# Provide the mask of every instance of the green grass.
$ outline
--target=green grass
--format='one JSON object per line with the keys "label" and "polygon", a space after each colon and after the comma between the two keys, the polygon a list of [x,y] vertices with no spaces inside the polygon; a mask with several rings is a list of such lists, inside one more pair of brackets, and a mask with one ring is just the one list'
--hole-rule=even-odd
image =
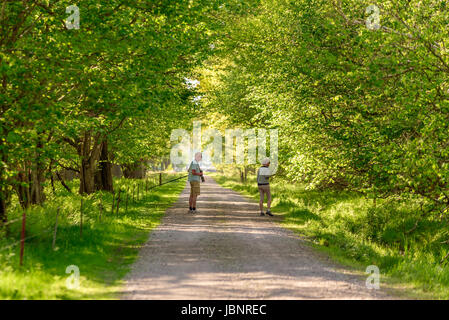
{"label": "green grass", "polygon": [[[413,232],[407,233],[415,224],[421,214],[418,203],[412,199],[406,201],[378,200],[375,208],[372,200],[353,192],[308,190],[302,186],[274,179],[271,185],[273,198],[272,209],[274,214],[283,216],[282,225],[301,235],[314,247],[329,254],[336,261],[347,266],[351,266],[356,273],[363,274],[368,265],[377,265],[381,273],[381,286],[407,298],[449,299],[449,265],[439,263],[449,250],[448,244],[441,243],[449,238],[449,229],[446,220],[433,216],[420,220],[417,227]],[[237,174],[233,174],[229,171],[225,175],[217,173],[210,175],[222,186],[239,192],[258,201],[258,192],[255,177],[250,177],[246,183],[241,183]]]}
{"label": "green grass", "polygon": [[[0,251],[0,299],[117,299],[123,283],[122,279],[130,269],[130,265],[135,261],[140,247],[147,239],[150,231],[158,225],[166,209],[177,199],[185,184],[185,178],[143,193],[144,184],[141,185],[141,197],[133,203],[132,199],[132,186],[129,191],[128,210],[125,211],[126,196],[122,190],[119,214],[111,213],[112,193],[98,193],[84,198],[83,231],[80,237],[80,207],[81,197],[58,188],[57,193],[42,206],[33,208],[27,211],[27,237],[37,236],[26,241],[23,266],[19,267],[19,246]],[[20,239],[21,221],[10,224],[0,237],[0,248],[12,244]],[[66,268],[71,265],[79,266],[80,273],[79,289],[68,289],[65,282],[70,275],[66,273]],[[58,206],[60,210],[55,250],[52,249],[53,231]],[[118,179],[114,183],[117,191],[120,185],[123,190],[138,181]],[[18,207],[10,211],[9,221],[20,218],[20,211]],[[69,183],[76,192],[77,180]],[[100,220],[100,199],[104,209]],[[174,177],[165,175],[164,181]]]}

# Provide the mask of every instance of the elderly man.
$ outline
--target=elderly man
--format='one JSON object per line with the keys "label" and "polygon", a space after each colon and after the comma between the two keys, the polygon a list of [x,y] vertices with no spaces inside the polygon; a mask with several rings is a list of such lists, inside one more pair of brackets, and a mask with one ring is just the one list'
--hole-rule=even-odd
{"label": "elderly man", "polygon": [[202,156],[201,152],[195,153],[195,159],[191,163],[188,170],[188,181],[190,182],[191,190],[190,188],[189,207],[189,213],[196,213],[196,206],[197,196],[200,195],[200,182],[203,178],[203,173],[198,163],[202,160]]}
{"label": "elderly man", "polygon": [[267,209],[266,214],[270,216],[274,216],[271,212],[271,195],[269,182],[269,178],[272,176],[271,171],[269,168],[270,164],[270,159],[265,157],[262,161],[262,166],[258,169],[257,174],[257,180],[260,197],[259,205],[260,209],[260,215],[264,217],[263,206],[265,195],[267,195]]}

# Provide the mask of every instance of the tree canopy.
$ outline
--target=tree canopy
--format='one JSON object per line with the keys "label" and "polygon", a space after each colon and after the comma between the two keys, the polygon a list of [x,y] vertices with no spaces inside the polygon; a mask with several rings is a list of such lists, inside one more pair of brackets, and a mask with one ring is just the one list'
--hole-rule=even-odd
{"label": "tree canopy", "polygon": [[191,72],[210,52],[210,47],[222,25],[219,12],[226,9],[229,14],[240,14],[241,9],[238,1],[223,9],[221,1],[135,1],[121,0],[102,2],[87,0],[75,5],[69,1],[36,0],[32,1],[4,1],[0,6],[0,138],[0,158],[1,162],[0,183],[0,218],[5,221],[7,204],[14,190],[24,207],[44,201],[43,187],[50,176],[63,168],[73,170],[80,175],[80,193],[91,193],[98,189],[113,190],[112,181],[103,181],[101,177],[110,177],[110,165],[111,161],[126,164],[167,154],[170,129],[182,126],[195,112],[192,96],[194,92],[186,87],[185,80]]}
{"label": "tree canopy", "polygon": [[279,155],[281,167],[290,180],[307,183],[311,187],[345,188],[359,191],[373,197],[404,196],[414,195],[431,202],[440,210],[447,210],[449,203],[448,66],[449,60],[447,49],[449,13],[446,2],[433,0],[419,1],[384,1],[373,6],[370,1],[268,0],[261,2],[258,10],[228,26],[217,48],[217,54],[207,60],[200,71],[203,94],[203,107],[229,125],[279,127]]}
{"label": "tree canopy", "polygon": [[[77,14],[74,5],[68,1],[3,1],[0,10],[0,161],[1,218],[6,220],[6,207],[12,193],[16,193],[23,206],[42,202],[45,198],[43,187],[52,173],[65,168],[79,173],[81,193],[91,193],[98,189],[113,190],[110,174],[110,162],[126,165],[168,154],[171,129],[186,127],[194,117],[208,119],[208,124],[220,127],[279,128],[279,158],[282,172],[289,180],[306,183],[311,187],[345,188],[362,192],[372,197],[411,196],[421,197],[443,212],[449,204],[448,79],[449,63],[446,46],[449,14],[446,2],[434,0],[392,0],[374,4],[363,0],[342,0],[178,1],[174,2],[115,0],[105,3],[89,0],[79,3],[79,27],[66,19]],[[189,88],[185,79],[196,79],[201,82],[197,89]],[[201,101],[193,102],[201,94]]]}

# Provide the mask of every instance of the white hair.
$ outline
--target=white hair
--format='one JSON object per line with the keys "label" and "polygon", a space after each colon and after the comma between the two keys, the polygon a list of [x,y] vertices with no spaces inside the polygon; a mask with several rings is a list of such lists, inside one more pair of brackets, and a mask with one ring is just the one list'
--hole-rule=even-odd
{"label": "white hair", "polygon": [[266,158],[262,159],[261,164],[264,165],[268,165],[266,164],[270,163],[270,159],[268,157],[264,157]]}
{"label": "white hair", "polygon": [[199,158],[202,158],[202,153],[200,152],[196,152],[195,155],[195,160],[197,160],[198,162]]}

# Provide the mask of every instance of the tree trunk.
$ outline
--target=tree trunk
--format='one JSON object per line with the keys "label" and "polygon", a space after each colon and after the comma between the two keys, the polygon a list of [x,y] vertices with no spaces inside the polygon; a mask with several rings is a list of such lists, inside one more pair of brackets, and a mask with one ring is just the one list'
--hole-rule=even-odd
{"label": "tree trunk", "polygon": [[43,184],[45,179],[44,174],[44,170],[40,165],[40,163],[37,163],[35,168],[31,169],[30,172],[30,188],[31,204],[42,204],[45,200],[44,188]]}
{"label": "tree trunk", "polygon": [[80,173],[80,183],[79,194],[90,194],[96,192],[95,183],[95,174],[97,170],[99,158],[100,158],[101,148],[102,143],[100,141],[101,135],[97,134],[95,138],[92,137],[91,131],[86,131],[82,140],[79,150],[78,149],[81,160]]}
{"label": "tree trunk", "polygon": [[8,195],[6,190],[6,186],[3,185],[3,181],[0,181],[0,223],[6,223],[7,221],[7,208],[6,204]]}
{"label": "tree trunk", "polygon": [[23,164],[23,166],[15,178],[16,183],[15,187],[18,197],[20,203],[23,208],[27,208],[33,204],[42,204],[45,200],[44,189],[43,185],[44,179],[44,170],[36,165],[32,169],[29,162]]}
{"label": "tree trunk", "polygon": [[108,147],[107,139],[102,142],[100,157],[100,161],[98,169],[95,175],[95,184],[97,190],[103,190],[113,192],[112,164],[109,160]]}
{"label": "tree trunk", "polygon": [[19,173],[16,178],[18,183],[16,188],[19,200],[23,208],[27,208],[32,204],[42,204],[45,200],[44,188],[43,184],[45,180],[45,164],[42,159],[41,154],[44,145],[40,135],[36,143],[36,147],[32,161],[25,160],[21,168],[19,164]]}
{"label": "tree trunk", "polygon": [[165,164],[164,170],[165,170],[169,167],[170,163],[170,159],[168,158],[167,157],[164,161],[164,166]]}
{"label": "tree trunk", "polygon": [[42,140],[42,136],[39,136],[36,145],[36,151],[34,156],[34,162],[31,168],[31,204],[42,204],[45,200],[44,186],[45,178],[45,171],[46,167],[45,163],[42,159],[42,151],[44,147],[44,143]]}
{"label": "tree trunk", "polygon": [[144,163],[143,165],[141,161],[139,161],[132,164],[126,164],[122,165],[122,170],[125,177],[126,178],[139,179],[143,179],[145,176],[145,168]]}
{"label": "tree trunk", "polygon": [[242,184],[244,181],[244,174],[241,168],[240,167],[238,168],[241,182]]}
{"label": "tree trunk", "polygon": [[[9,193],[7,183],[6,173],[7,163],[8,159],[7,154],[7,149],[4,144],[5,139],[0,139],[0,159],[3,163],[3,165],[0,169],[0,223],[3,222],[3,223],[7,222],[7,204]],[[6,131],[0,123],[0,135],[6,137],[7,134]]]}
{"label": "tree trunk", "polygon": [[89,194],[95,192],[95,185],[94,181],[95,173],[95,169],[96,168],[92,167],[91,162],[87,159],[83,159],[81,165],[80,186],[79,193],[82,194],[86,193]]}
{"label": "tree trunk", "polygon": [[53,160],[51,160],[49,166],[48,173],[50,177],[51,184],[53,195],[56,195],[56,193],[54,181],[54,176],[52,168]]}
{"label": "tree trunk", "polygon": [[26,208],[30,206],[30,201],[31,195],[30,197],[29,177],[26,166],[25,164],[23,169],[22,167],[14,180],[16,184],[13,186],[17,194],[19,202],[22,208]]}

